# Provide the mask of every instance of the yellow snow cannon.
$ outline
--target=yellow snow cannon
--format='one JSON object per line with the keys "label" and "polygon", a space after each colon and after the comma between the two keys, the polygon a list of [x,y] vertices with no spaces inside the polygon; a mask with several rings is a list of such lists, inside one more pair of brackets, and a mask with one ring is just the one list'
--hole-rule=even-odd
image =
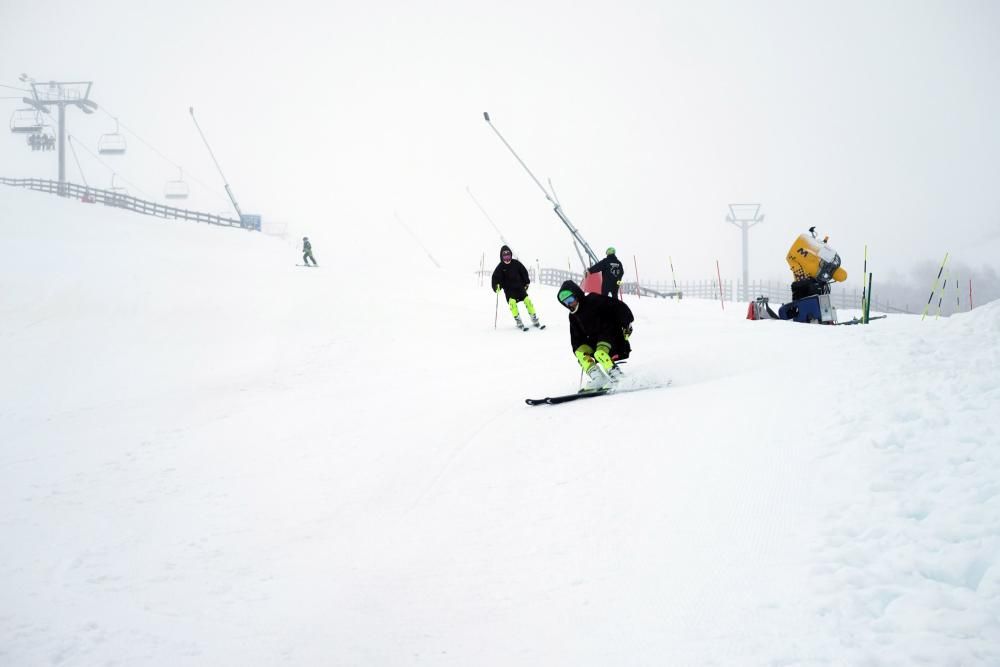
{"label": "yellow snow cannon", "polygon": [[790,248],[786,259],[795,277],[795,281],[811,278],[826,283],[833,281],[842,282],[847,279],[847,271],[841,267],[841,260],[838,253],[827,245],[827,236],[821,242],[815,235],[815,227],[811,227],[808,233],[800,234]]}
{"label": "yellow snow cannon", "polygon": [[830,282],[843,282],[847,277],[847,271],[840,266],[841,260],[838,253],[827,245],[828,236],[819,241],[815,231],[815,227],[811,227],[808,234],[798,235],[785,258],[795,277],[791,285],[792,301],[781,306],[778,311],[778,318],[784,320],[792,320],[797,322],[831,324],[836,324],[836,312],[830,299]]}

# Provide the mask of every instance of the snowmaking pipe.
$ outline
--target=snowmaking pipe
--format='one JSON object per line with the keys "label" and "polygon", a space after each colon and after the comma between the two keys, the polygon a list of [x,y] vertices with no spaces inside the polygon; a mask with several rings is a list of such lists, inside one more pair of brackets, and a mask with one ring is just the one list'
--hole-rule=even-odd
{"label": "snowmaking pipe", "polygon": [[[573,243],[574,249],[585,272],[588,267],[594,263],[588,264],[585,262],[581,253],[579,245],[574,236]],[[558,196],[554,188],[551,178],[547,178],[549,188],[555,201],[555,203],[561,206]],[[571,273],[571,266],[570,271]]]}
{"label": "snowmaking pipe", "polygon": [[558,202],[544,187],[493,124],[487,111],[482,114],[486,122],[521,165],[535,183],[543,192],[546,198],[554,207],[554,211],[568,229],[575,240],[579,242],[586,252],[592,264],[597,264],[598,258],[587,242],[582,238],[577,230],[562,210],[561,206]]}
{"label": "snowmaking pipe", "polygon": [[239,217],[241,225],[243,221],[243,215],[237,202],[233,194],[229,184],[204,134],[199,125],[194,113],[193,107],[189,107],[189,112],[198,131],[223,180],[226,191]]}
{"label": "snowmaking pipe", "polygon": [[441,266],[427,248],[402,220],[397,212],[395,210],[393,214],[397,222],[410,236],[423,250],[432,263],[440,270]]}
{"label": "snowmaking pipe", "polygon": [[466,190],[472,200],[492,226],[499,236],[504,246],[505,245],[510,245],[492,219],[472,193],[469,187],[467,185]]}

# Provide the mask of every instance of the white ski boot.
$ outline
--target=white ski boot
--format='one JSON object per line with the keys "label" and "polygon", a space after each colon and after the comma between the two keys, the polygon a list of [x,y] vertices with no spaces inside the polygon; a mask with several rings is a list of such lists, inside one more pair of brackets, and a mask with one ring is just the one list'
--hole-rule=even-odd
{"label": "white ski boot", "polygon": [[609,385],[611,381],[608,375],[598,363],[595,363],[585,372],[589,380],[582,390],[588,392],[603,389]]}
{"label": "white ski boot", "polygon": [[616,384],[623,380],[625,376],[623,372],[620,367],[615,363],[607,374],[611,382]]}

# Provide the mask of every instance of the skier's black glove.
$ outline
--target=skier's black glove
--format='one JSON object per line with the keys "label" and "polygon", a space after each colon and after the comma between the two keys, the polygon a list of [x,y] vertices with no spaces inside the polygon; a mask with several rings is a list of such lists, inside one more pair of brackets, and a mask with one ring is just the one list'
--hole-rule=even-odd
{"label": "skier's black glove", "polygon": [[622,328],[622,330],[624,339],[628,341],[630,336],[632,333],[632,325],[628,325]]}

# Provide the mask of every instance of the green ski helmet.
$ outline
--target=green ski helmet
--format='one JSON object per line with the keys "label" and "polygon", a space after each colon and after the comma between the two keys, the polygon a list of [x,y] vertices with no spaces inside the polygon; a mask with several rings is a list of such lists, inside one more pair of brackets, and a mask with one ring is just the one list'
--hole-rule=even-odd
{"label": "green ski helmet", "polygon": [[606,251],[606,255],[612,255],[616,253],[616,251],[614,247],[608,247]]}

